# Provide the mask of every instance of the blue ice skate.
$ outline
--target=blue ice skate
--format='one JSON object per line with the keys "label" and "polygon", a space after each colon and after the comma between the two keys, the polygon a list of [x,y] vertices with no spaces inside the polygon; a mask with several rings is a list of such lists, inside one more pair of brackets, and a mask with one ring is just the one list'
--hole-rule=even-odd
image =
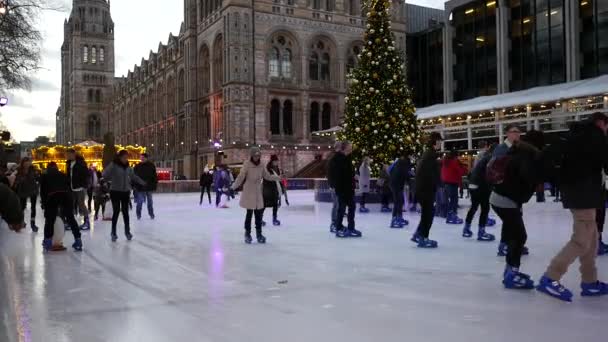
{"label": "blue ice skate", "polygon": [[391,208],[387,206],[384,206],[381,208],[381,212],[384,213],[388,213],[392,212],[392,209]]}
{"label": "blue ice skate", "polygon": [[420,238],[420,239],[417,246],[419,248],[428,248],[430,249],[439,247],[437,241],[431,240],[427,238]]}
{"label": "blue ice skate", "polygon": [[244,241],[246,244],[250,244],[252,243],[252,239],[251,234],[247,233],[246,234],[245,232]]}
{"label": "blue ice skate", "polygon": [[368,213],[371,211],[368,208],[364,207],[360,207],[359,210],[360,213]]}
{"label": "blue ice skate", "polygon": [[581,291],[581,296],[599,296],[608,295],[608,284],[598,281],[594,283],[582,283],[581,285],[582,293]]}
{"label": "blue ice skate", "polygon": [[565,288],[559,281],[555,281],[551,279],[544,275],[540,280],[539,284],[536,288],[538,292],[544,293],[550,296],[566,302],[571,302],[573,296],[572,292]]}
{"label": "blue ice skate", "polygon": [[257,236],[256,236],[258,244],[265,244],[266,242],[266,237],[261,234],[257,234]]}
{"label": "blue ice skate", "polygon": [[463,224],[464,221],[455,214],[453,212],[451,215],[450,213],[446,219],[446,223],[449,224],[459,225]]}
{"label": "blue ice skate", "polygon": [[418,210],[417,206],[415,205],[414,205],[410,207],[409,211],[412,212],[417,212]]}
{"label": "blue ice skate", "polygon": [[415,232],[411,238],[410,240],[415,243],[418,244],[422,238],[419,234],[418,232]]}
{"label": "blue ice skate", "polygon": [[402,217],[399,217],[397,218],[402,225],[405,226],[409,225],[409,221],[408,221]]}
{"label": "blue ice skate", "polygon": [[111,236],[111,240],[112,242],[116,242],[117,240],[117,235],[113,234]]}
{"label": "blue ice skate", "polygon": [[507,266],[503,274],[503,284],[505,288],[510,289],[518,289],[529,290],[534,289],[534,283],[530,276],[526,274],[519,272],[518,268]]}
{"label": "blue ice skate", "polygon": [[273,226],[279,226],[281,225],[281,221],[277,219],[273,219]]}
{"label": "blue ice skate", "polygon": [[78,251],[82,251],[83,250],[83,246],[82,242],[80,238],[76,239],[72,246],[74,250]]}
{"label": "blue ice skate", "polygon": [[127,240],[130,241],[133,239],[133,235],[131,233],[127,233],[126,236]]}
{"label": "blue ice skate", "polygon": [[598,246],[598,256],[608,255],[608,245],[604,243],[600,239]]}
{"label": "blue ice skate", "polygon": [[462,237],[469,238],[471,238],[473,236],[473,232],[471,230],[471,225],[469,224],[465,224],[464,229],[463,227]]}
{"label": "blue ice skate", "polygon": [[501,242],[498,247],[498,249],[497,256],[502,257],[506,256],[507,255],[508,247],[506,243]]}
{"label": "blue ice skate", "polygon": [[479,227],[478,233],[477,236],[477,240],[480,241],[486,242],[490,242],[495,240],[495,236],[492,234],[486,233],[485,228],[486,227]]}
{"label": "blue ice skate", "polygon": [[353,237],[358,238],[362,237],[362,232],[356,229],[352,228],[353,229],[347,229],[347,233],[349,237]]}
{"label": "blue ice skate", "polygon": [[400,218],[394,217],[391,222],[390,228],[399,229],[404,228],[404,225],[401,220],[398,219]]}
{"label": "blue ice skate", "polygon": [[52,248],[52,240],[50,239],[44,239],[42,243],[43,250],[46,252],[50,251]]}
{"label": "blue ice skate", "polygon": [[496,225],[496,220],[489,217],[488,218],[486,223],[486,227],[492,227]]}
{"label": "blue ice skate", "polygon": [[345,227],[341,229],[336,229],[335,236],[338,238],[346,238],[351,237]]}
{"label": "blue ice skate", "polygon": [[336,227],[335,223],[332,223],[330,226],[330,233],[335,233],[336,231]]}

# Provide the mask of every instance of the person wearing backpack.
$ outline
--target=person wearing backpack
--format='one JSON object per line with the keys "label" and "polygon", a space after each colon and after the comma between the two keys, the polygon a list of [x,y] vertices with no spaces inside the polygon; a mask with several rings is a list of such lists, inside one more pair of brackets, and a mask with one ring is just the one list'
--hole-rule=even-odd
{"label": "person wearing backpack", "polygon": [[421,206],[421,218],[418,227],[411,240],[417,244],[419,248],[438,248],[438,242],[429,239],[429,233],[433,223],[434,213],[434,205],[435,195],[439,186],[441,178],[441,171],[438,159],[438,152],[441,148],[442,137],[439,133],[433,132],[430,136],[426,150],[422,155],[417,166],[416,193],[416,197]]}
{"label": "person wearing backpack", "polygon": [[[490,206],[489,202],[491,191],[490,185],[486,179],[486,169],[496,145],[492,145],[489,149],[485,149],[480,152],[481,158],[477,159],[471,172],[469,178],[469,186],[471,197],[471,206],[466,217],[462,237],[469,238],[473,236],[471,229],[472,220],[478,208],[481,207],[477,238],[478,241],[495,241],[494,235],[485,232],[485,228],[487,223]],[[484,141],[483,147],[486,146]]]}
{"label": "person wearing backpack", "polygon": [[[493,190],[490,196],[490,203],[493,209],[501,219],[503,223],[502,230],[502,239],[507,244],[506,265],[503,274],[503,285],[508,289],[534,289],[534,283],[530,276],[519,271],[524,247],[527,237],[526,229],[523,218],[522,206],[529,201],[535,191],[541,177],[540,166],[540,150],[544,145],[542,132],[532,130],[527,133],[525,141],[515,140],[504,155],[494,158],[488,163],[486,173],[488,180],[493,186]],[[518,134],[519,130],[516,126],[509,126],[507,133],[513,135]]]}
{"label": "person wearing backpack", "polygon": [[608,284],[598,280],[596,261],[598,246],[598,234],[596,218],[597,208],[604,204],[603,171],[608,170],[608,143],[606,135],[608,128],[608,116],[598,112],[591,115],[590,119],[583,122],[577,122],[572,125],[563,152],[563,162],[560,173],[560,184],[563,207],[571,211],[573,219],[573,233],[570,240],[552,260],[537,287],[538,291],[564,301],[571,301],[573,296],[572,292],[564,287],[560,282],[570,266],[578,258],[580,262],[582,296],[595,296],[608,295]]}

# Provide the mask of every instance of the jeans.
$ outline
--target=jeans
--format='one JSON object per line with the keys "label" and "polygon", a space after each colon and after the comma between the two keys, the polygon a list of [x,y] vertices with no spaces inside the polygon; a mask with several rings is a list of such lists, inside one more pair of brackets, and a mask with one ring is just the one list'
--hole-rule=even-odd
{"label": "jeans", "polygon": [[354,196],[343,196],[337,195],[338,199],[338,206],[336,218],[336,229],[340,230],[344,229],[343,223],[343,219],[346,212],[347,212],[347,216],[348,224],[347,228],[350,230],[355,229],[355,205]]}
{"label": "jeans", "polygon": [[130,192],[116,191],[111,191],[110,194],[112,205],[113,212],[112,221],[112,235],[115,236],[116,234],[116,228],[119,216],[121,212],[122,212],[125,229],[125,235],[130,235],[129,212]]}
{"label": "jeans", "polygon": [[471,206],[467,214],[465,221],[467,225],[471,225],[475,214],[478,208],[481,207],[481,211],[479,221],[479,227],[485,227],[487,223],[488,219],[488,215],[490,210],[489,198],[491,193],[488,191],[477,189],[470,189],[471,197]]}
{"label": "jeans", "polygon": [[209,185],[205,185],[207,186],[201,186],[201,189],[200,200],[199,204],[202,204],[205,192],[207,193],[208,197],[209,204],[211,204],[212,203],[211,198],[211,186]]}
{"label": "jeans", "polygon": [[403,188],[395,190],[393,190],[393,201],[394,203],[393,210],[392,214],[393,218],[403,218],[404,196]]}
{"label": "jeans", "polygon": [[[29,197],[31,206],[30,209],[31,213],[30,218],[31,216],[31,221],[34,221],[36,216],[36,211],[37,195],[33,195]],[[25,212],[28,197],[24,197],[26,198],[20,198],[21,209],[23,213],[24,210]]]}
{"label": "jeans", "polygon": [[220,191],[216,191],[216,207],[218,207],[221,201],[222,192]]}
{"label": "jeans", "polygon": [[136,212],[137,218],[140,218],[141,216],[143,202],[147,202],[147,207],[148,213],[151,218],[154,218],[154,214],[153,201],[152,192],[148,191],[138,191],[134,193],[135,197],[136,205]]}
{"label": "jeans", "polygon": [[573,220],[573,233],[570,240],[556,256],[554,257],[545,274],[546,276],[555,281],[559,281],[567,271],[569,266],[578,258],[580,262],[580,270],[583,283],[593,283],[597,281],[598,277],[596,265],[596,260],[598,245],[598,234],[596,222],[596,209],[571,209]]}
{"label": "jeans", "polygon": [[263,217],[264,209],[257,209],[253,210],[251,209],[247,209],[246,213],[245,222],[245,233],[249,235],[251,234],[251,228],[252,218],[255,214],[255,221],[256,235],[260,236],[262,233],[262,221]]}
{"label": "jeans", "polygon": [[454,184],[446,183],[445,185],[445,189],[447,197],[447,211],[448,215],[453,214],[457,214],[458,204],[458,184]]}
{"label": "jeans", "polygon": [[44,235],[44,239],[52,239],[54,232],[54,226],[59,213],[61,213],[60,215],[70,227],[75,239],[80,239],[81,237],[80,229],[75,219],[73,212],[73,201],[69,193],[65,192],[59,192],[49,196],[46,200],[44,214],[45,218]]}
{"label": "jeans", "polygon": [[424,199],[418,198],[419,202],[421,206],[421,217],[419,225],[417,229],[417,234],[424,238],[428,238],[429,236],[431,227],[433,223],[434,217],[434,200],[431,196],[431,198],[426,198]]}
{"label": "jeans", "polygon": [[521,258],[524,246],[527,240],[527,235],[525,225],[523,221],[523,215],[522,208],[500,208],[495,206],[491,206],[503,222],[501,242],[507,243],[507,249],[506,264],[512,267],[519,268],[521,264]]}

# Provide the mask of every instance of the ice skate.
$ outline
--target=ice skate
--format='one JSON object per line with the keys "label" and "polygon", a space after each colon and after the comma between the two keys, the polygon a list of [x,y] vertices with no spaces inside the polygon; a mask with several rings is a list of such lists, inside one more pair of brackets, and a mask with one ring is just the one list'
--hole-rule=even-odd
{"label": "ice skate", "polygon": [[267,223],[264,221],[262,221],[261,224],[262,227],[265,227]]}
{"label": "ice skate", "polygon": [[502,257],[506,256],[507,254],[508,247],[506,243],[503,243],[501,242],[498,247],[498,249],[497,256]]}
{"label": "ice skate", "polygon": [[581,296],[591,297],[592,296],[599,296],[608,295],[608,284],[598,281],[594,283],[582,283],[581,285],[582,293],[581,291]]}
{"label": "ice skate", "polygon": [[473,235],[473,231],[472,233],[470,224],[465,224],[463,229],[462,236],[463,237],[467,238],[471,238]]}
{"label": "ice skate", "polygon": [[419,248],[428,248],[430,249],[439,247],[437,241],[431,240],[427,238],[420,238],[420,239],[417,246]]}
{"label": "ice skate", "polygon": [[477,238],[478,241],[490,242],[495,240],[495,236],[492,234],[486,233],[485,228],[486,227],[479,227]]}
{"label": "ice skate", "polygon": [[419,241],[423,238],[417,233],[419,232],[415,232],[412,236],[410,240],[415,243],[419,243]]}
{"label": "ice skate", "polygon": [[391,208],[387,206],[384,206],[381,208],[381,212],[384,213],[388,213],[392,212],[392,209]]}
{"label": "ice skate", "polygon": [[486,227],[492,227],[496,225],[496,220],[488,217],[487,221],[486,222]]}
{"label": "ice skate", "polygon": [[544,293],[550,296],[566,302],[571,302],[573,296],[572,292],[567,289],[558,281],[553,280],[547,277],[548,276],[543,276],[540,280],[538,286],[536,287],[537,291]]}
{"label": "ice skate", "polygon": [[446,223],[449,224],[458,225],[463,224],[464,221],[455,214],[449,214],[447,218],[446,219]]}
{"label": "ice skate", "polygon": [[606,244],[601,240],[600,239],[598,246],[598,256],[608,255],[608,245]]}
{"label": "ice skate", "polygon": [[336,233],[336,227],[335,223],[332,223],[330,226],[330,233]]}
{"label": "ice skate", "polygon": [[273,226],[279,226],[281,225],[281,221],[277,219],[273,219]]}
{"label": "ice skate", "polygon": [[82,247],[83,247],[81,239],[76,239],[72,246],[75,251],[82,251]]}
{"label": "ice skate", "polygon": [[362,237],[362,233],[356,229],[352,228],[353,229],[347,229],[347,233],[349,237],[353,237],[357,238]]}
{"label": "ice skate", "polygon": [[370,210],[367,208],[362,206],[362,207],[359,208],[359,212],[362,213],[369,213]]}
{"label": "ice skate", "polygon": [[510,289],[518,289],[529,290],[534,289],[534,283],[530,276],[526,274],[519,272],[518,268],[507,266],[504,272],[503,277],[503,284],[505,288]]}
{"label": "ice skate", "polygon": [[393,218],[391,222],[390,228],[399,229],[404,228],[404,226],[400,220],[398,219],[400,218]]}
{"label": "ice skate", "polygon": [[250,233],[245,233],[244,242],[247,244],[251,244],[252,242],[252,237]]}
{"label": "ice skate", "polygon": [[90,224],[88,218],[85,218],[85,221],[81,227],[80,225],[80,230],[90,230]]}
{"label": "ice skate", "polygon": [[335,234],[337,238],[346,238],[351,237],[345,228],[338,229],[340,228],[336,228]]}
{"label": "ice skate", "polygon": [[50,239],[44,239],[42,243],[43,250],[47,252],[52,250],[52,240]]}
{"label": "ice skate", "polygon": [[405,226],[409,225],[409,221],[408,221],[402,217],[399,217],[397,218],[400,223],[404,226]]}
{"label": "ice skate", "polygon": [[133,239],[133,235],[130,233],[126,233],[125,235],[128,241],[131,241]]}
{"label": "ice skate", "polygon": [[257,237],[257,242],[260,244],[265,244],[266,242],[266,238],[260,233],[261,234],[257,234],[256,239]]}
{"label": "ice skate", "polygon": [[31,222],[31,226],[32,232],[37,233],[39,229],[36,225],[35,223],[36,222],[32,220]]}
{"label": "ice skate", "polygon": [[116,242],[117,240],[117,236],[116,234],[112,234],[111,236],[111,240],[112,242]]}

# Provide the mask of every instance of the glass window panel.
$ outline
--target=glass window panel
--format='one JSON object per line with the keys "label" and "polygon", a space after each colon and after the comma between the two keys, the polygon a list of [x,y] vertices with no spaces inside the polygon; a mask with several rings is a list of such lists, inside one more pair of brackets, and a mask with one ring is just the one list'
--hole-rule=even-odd
{"label": "glass window panel", "polygon": [[311,102],[310,115],[310,131],[312,132],[319,131],[319,116],[320,108],[319,103],[315,102]]}
{"label": "glass window panel", "polygon": [[280,133],[280,102],[275,99],[271,101],[270,118],[271,134],[274,135],[279,135]]}
{"label": "glass window panel", "polygon": [[270,52],[269,67],[269,73],[270,77],[279,77],[279,53],[278,49],[274,48],[272,48]]}

